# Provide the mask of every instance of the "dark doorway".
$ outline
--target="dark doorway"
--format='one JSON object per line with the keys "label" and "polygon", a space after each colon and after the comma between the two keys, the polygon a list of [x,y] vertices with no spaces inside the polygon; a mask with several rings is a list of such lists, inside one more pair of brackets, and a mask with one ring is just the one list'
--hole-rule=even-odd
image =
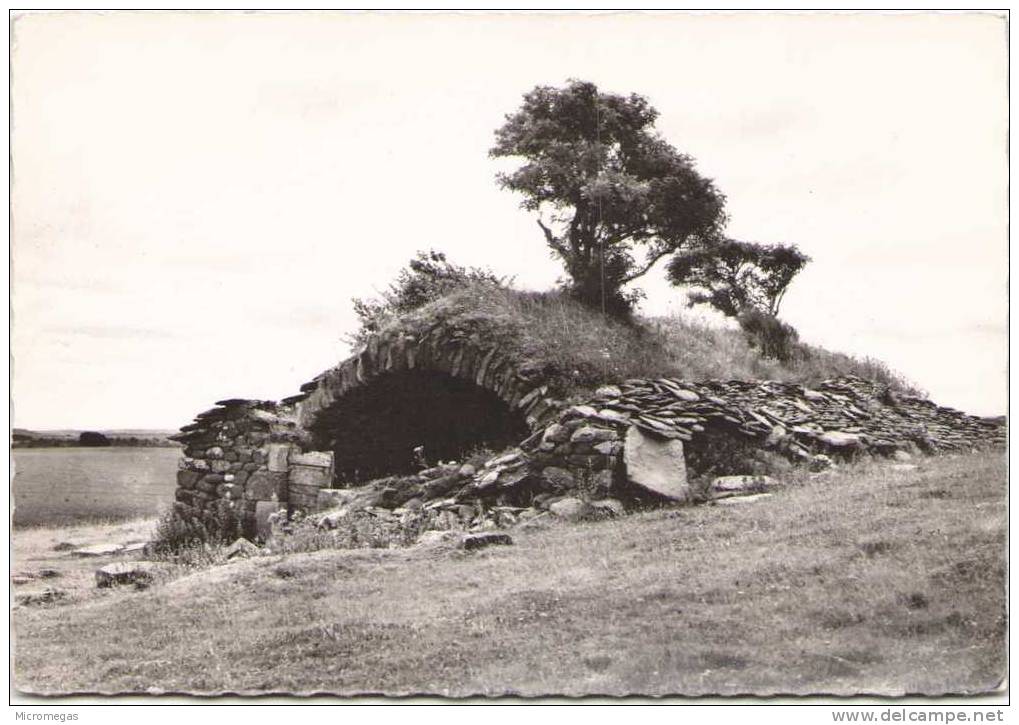
{"label": "dark doorway", "polygon": [[523,419],[495,394],[470,382],[441,373],[421,371],[382,374],[364,386],[350,391],[338,402],[320,413],[311,428],[318,450],[334,450],[336,485],[351,484],[389,475],[413,473],[420,469],[413,449],[423,445],[423,457],[432,465],[441,460],[461,460],[465,454],[481,446],[497,449],[519,442],[530,433]]}

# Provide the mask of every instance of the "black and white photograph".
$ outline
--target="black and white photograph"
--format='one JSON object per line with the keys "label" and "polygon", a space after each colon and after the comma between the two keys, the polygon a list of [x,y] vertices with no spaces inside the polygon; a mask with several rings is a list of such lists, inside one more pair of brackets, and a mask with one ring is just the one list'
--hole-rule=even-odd
{"label": "black and white photograph", "polygon": [[205,11],[10,11],[10,695],[13,705],[72,713],[79,704],[188,704],[789,704],[818,723],[907,708],[906,721],[953,703],[973,722],[1000,722],[1008,696],[1009,11]]}

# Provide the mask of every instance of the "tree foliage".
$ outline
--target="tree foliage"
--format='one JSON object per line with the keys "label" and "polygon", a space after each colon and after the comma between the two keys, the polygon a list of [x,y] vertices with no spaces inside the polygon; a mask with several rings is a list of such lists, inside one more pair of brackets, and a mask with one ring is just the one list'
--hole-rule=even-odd
{"label": "tree foliage", "polygon": [[759,350],[762,357],[788,362],[792,359],[799,338],[796,330],[790,325],[780,320],[776,316],[759,309],[751,307],[741,312],[737,318],[739,325],[750,345]]}
{"label": "tree foliage", "polygon": [[359,320],[359,329],[347,338],[352,345],[361,345],[373,334],[379,331],[392,318],[416,309],[456,289],[475,283],[502,285],[508,281],[483,268],[458,266],[448,261],[444,253],[434,250],[416,252],[415,256],[378,298],[353,298],[354,312]]}
{"label": "tree foliage", "polygon": [[540,86],[525,94],[521,109],[506,116],[506,123],[497,130],[491,157],[521,157],[524,163],[514,171],[497,175],[501,187],[523,194],[522,208],[538,213],[538,223],[553,254],[562,261],[570,278],[569,291],[587,304],[617,312],[628,311],[634,295],[623,290],[623,286],[645,274],[659,260],[693,242],[715,237],[724,222],[724,196],[695,170],[692,158],[680,153],[657,134],[653,126],[658,114],[645,98],[635,94],[627,96],[603,93],[591,82],[571,81],[563,88]]}
{"label": "tree foliage", "polygon": [[742,313],[755,310],[777,317],[783,298],[792,280],[811,259],[794,245],[761,245],[730,239],[723,239],[674,256],[668,263],[668,276],[673,285],[697,288],[689,294],[689,305],[706,304],[728,316],[737,317]]}
{"label": "tree foliage", "polygon": [[110,440],[102,433],[91,431],[85,431],[80,434],[78,440],[79,445],[89,447],[111,446]]}

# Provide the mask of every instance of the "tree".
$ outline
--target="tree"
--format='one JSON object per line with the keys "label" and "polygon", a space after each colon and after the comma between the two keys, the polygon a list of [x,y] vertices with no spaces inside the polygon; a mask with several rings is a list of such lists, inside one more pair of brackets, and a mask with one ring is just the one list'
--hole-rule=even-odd
{"label": "tree", "polygon": [[706,304],[737,320],[750,344],[760,350],[763,356],[785,361],[790,359],[798,336],[794,328],[778,319],[780,306],[789,285],[810,259],[794,245],[760,245],[726,238],[674,256],[669,262],[667,273],[672,284],[698,288],[688,295],[688,305]]}
{"label": "tree", "polygon": [[525,94],[522,108],[506,117],[506,123],[496,131],[496,143],[489,153],[493,157],[521,157],[525,162],[514,171],[496,176],[502,187],[523,194],[522,208],[539,213],[537,221],[554,256],[561,260],[570,278],[569,290],[586,304],[622,314],[630,308],[635,293],[623,291],[623,286],[647,273],[659,260],[693,242],[715,237],[724,222],[724,198],[710,180],[699,175],[691,158],[678,152],[652,128],[659,113],[640,95],[623,96],[599,92],[593,83],[573,80],[564,88],[540,86]]}
{"label": "tree", "polygon": [[791,281],[811,259],[794,245],[761,245],[730,239],[724,239],[676,255],[669,261],[667,274],[673,285],[700,288],[689,294],[689,305],[706,304],[733,318],[752,309],[777,318],[783,298]]}
{"label": "tree", "polygon": [[378,298],[353,298],[354,312],[359,319],[359,329],[347,338],[353,345],[361,345],[373,334],[377,332],[393,317],[412,311],[453,290],[476,283],[501,285],[507,282],[487,269],[455,265],[447,260],[444,253],[434,250],[417,252],[407,266]]}
{"label": "tree", "polygon": [[79,445],[89,447],[94,447],[107,446],[111,445],[110,440],[102,433],[91,431],[84,431],[79,436]]}

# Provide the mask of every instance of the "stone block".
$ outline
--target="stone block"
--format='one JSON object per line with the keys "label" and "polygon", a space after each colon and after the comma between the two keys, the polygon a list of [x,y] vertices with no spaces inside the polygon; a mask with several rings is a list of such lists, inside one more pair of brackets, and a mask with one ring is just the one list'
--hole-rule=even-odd
{"label": "stone block", "polygon": [[622,451],[622,444],[617,441],[607,441],[596,444],[594,447],[594,451],[603,455],[615,457]]}
{"label": "stone block", "polygon": [[227,560],[238,558],[245,558],[259,554],[260,550],[256,545],[242,537],[236,540],[228,547],[224,551],[224,555]]}
{"label": "stone block", "polygon": [[100,568],[95,571],[96,586],[102,588],[110,587],[118,585],[133,584],[137,586],[144,586],[150,583],[153,577],[154,567],[151,563],[142,561],[135,562],[122,562],[110,564]]}
{"label": "stone block", "polygon": [[688,482],[684,451],[682,441],[675,439],[661,439],[647,435],[634,425],[627,432],[624,449],[624,461],[628,478],[636,485],[650,492],[668,499],[678,501],[687,501],[691,496],[691,490]]}
{"label": "stone block", "polygon": [[848,449],[859,449],[863,447],[862,440],[858,434],[841,431],[827,431],[818,437],[821,442],[830,447]]}
{"label": "stone block", "polygon": [[574,443],[588,443],[593,444],[608,441],[615,441],[618,437],[616,432],[612,430],[589,425],[585,425],[575,430],[571,436],[570,440]]}
{"label": "stone block", "polygon": [[289,469],[289,481],[291,485],[295,485],[312,486],[318,488],[325,488],[331,485],[332,478],[330,469],[326,468],[298,465],[296,465]]}
{"label": "stone block", "polygon": [[286,474],[266,471],[255,471],[245,484],[245,498],[249,500],[264,501],[280,501],[286,499],[287,479]]}
{"label": "stone block", "polygon": [[423,494],[426,498],[431,499],[448,494],[462,485],[467,479],[455,474],[437,478],[423,484]]}
{"label": "stone block", "polygon": [[466,551],[474,550],[492,545],[512,545],[512,539],[508,534],[499,532],[481,532],[462,535],[460,539],[459,546]]}
{"label": "stone block", "polygon": [[595,510],[589,503],[573,497],[567,497],[555,502],[549,506],[549,511],[557,517],[573,522],[580,521],[591,518],[594,514]]}
{"label": "stone block", "polygon": [[714,497],[721,497],[761,492],[766,490],[774,485],[774,480],[767,476],[761,475],[757,476],[747,475],[733,475],[717,477],[711,482],[710,491]]}
{"label": "stone block", "polygon": [[748,503],[762,500],[771,497],[772,493],[760,493],[750,495],[729,497],[720,499],[715,503],[719,504],[730,505]]}
{"label": "stone block", "polygon": [[554,423],[546,428],[542,437],[542,442],[561,443],[570,439],[570,433],[569,429],[561,425]]}
{"label": "stone block", "polygon": [[177,473],[177,486],[183,489],[193,489],[201,477],[201,473],[196,471],[188,470],[179,470]]}
{"label": "stone block", "polygon": [[219,497],[224,499],[235,500],[242,497],[243,491],[239,486],[231,483],[223,483],[217,487],[216,492]]}
{"label": "stone block", "polygon": [[271,525],[269,521],[270,516],[278,512],[282,508],[278,502],[268,501],[258,501],[255,508],[254,515],[254,528],[255,536],[263,541],[268,539],[271,534]]}
{"label": "stone block", "polygon": [[207,449],[205,453],[205,459],[219,459],[223,458],[224,454],[223,448],[219,446],[214,446]]}
{"label": "stone block", "polygon": [[289,460],[292,465],[309,466],[331,468],[333,464],[333,453],[329,451],[311,451],[304,453],[292,453]]}
{"label": "stone block", "polygon": [[269,444],[266,450],[268,470],[275,473],[286,472],[289,467],[290,446],[287,444]]}
{"label": "stone block", "polygon": [[568,469],[552,466],[542,469],[541,475],[551,486],[554,490],[569,490],[575,486],[575,479],[572,473]]}
{"label": "stone block", "polygon": [[211,470],[216,473],[224,473],[230,471],[231,463],[221,459],[213,460],[209,464]]}

